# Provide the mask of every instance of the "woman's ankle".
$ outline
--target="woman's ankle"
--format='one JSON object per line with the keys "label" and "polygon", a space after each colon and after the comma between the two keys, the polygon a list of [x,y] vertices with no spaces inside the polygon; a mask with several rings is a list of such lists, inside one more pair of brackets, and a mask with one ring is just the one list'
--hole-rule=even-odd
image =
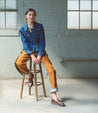
{"label": "woman's ankle", "polygon": [[58,99],[56,93],[57,92],[52,92],[51,95],[53,100],[57,100]]}
{"label": "woman's ankle", "polygon": [[28,78],[32,78],[32,74],[31,73],[28,77]]}

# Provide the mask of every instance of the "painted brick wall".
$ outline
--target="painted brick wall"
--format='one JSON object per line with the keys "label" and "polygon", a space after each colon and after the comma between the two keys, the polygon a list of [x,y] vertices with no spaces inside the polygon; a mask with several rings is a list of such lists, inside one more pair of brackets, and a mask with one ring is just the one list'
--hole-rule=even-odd
{"label": "painted brick wall", "polygon": [[[98,78],[98,71],[97,66],[98,68],[98,62],[92,61],[93,62],[87,61],[80,62],[74,61],[76,62],[69,61],[61,63],[63,57],[64,58],[98,58],[98,54],[97,50],[98,46],[98,40],[97,33],[95,33],[92,35],[89,33],[85,32],[85,34],[83,33],[79,34],[78,31],[72,34],[67,30],[67,0],[18,0],[18,29],[25,23],[24,19],[25,17],[24,15],[26,10],[29,8],[34,8],[37,12],[37,19],[36,17],[37,22],[42,23],[44,27],[45,31],[46,41],[46,49],[49,56],[55,69],[56,71],[57,69],[57,77],[60,78]],[[19,78],[20,76],[18,72],[16,70],[14,66],[15,59],[17,58],[20,53],[22,49],[22,45],[20,39],[20,37],[0,37],[0,52],[1,50],[0,59],[0,78]]]}

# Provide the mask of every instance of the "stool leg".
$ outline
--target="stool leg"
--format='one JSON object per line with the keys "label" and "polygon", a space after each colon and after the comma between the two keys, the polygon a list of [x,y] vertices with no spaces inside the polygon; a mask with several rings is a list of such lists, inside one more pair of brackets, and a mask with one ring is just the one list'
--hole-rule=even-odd
{"label": "stool leg", "polygon": [[43,76],[41,65],[41,63],[39,63],[40,72],[41,76],[42,83],[44,95],[44,97],[46,97],[46,93],[45,88]]}
{"label": "stool leg", "polygon": [[29,87],[29,95],[31,95],[31,87]]}
{"label": "stool leg", "polygon": [[[29,66],[31,72],[32,66],[32,59],[30,57],[30,65]],[[31,95],[31,87],[29,87],[29,95]]]}
{"label": "stool leg", "polygon": [[38,101],[38,97],[37,86],[37,82],[36,69],[36,64],[34,64],[34,72],[35,84],[35,89],[36,101]]}
{"label": "stool leg", "polygon": [[25,75],[23,73],[22,78],[22,83],[21,87],[20,98],[22,98],[22,96],[24,84]]}

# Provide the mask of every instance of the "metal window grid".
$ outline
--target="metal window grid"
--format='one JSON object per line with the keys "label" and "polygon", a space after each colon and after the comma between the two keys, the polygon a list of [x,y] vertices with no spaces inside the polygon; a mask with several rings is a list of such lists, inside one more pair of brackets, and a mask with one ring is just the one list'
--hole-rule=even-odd
{"label": "metal window grid", "polygon": [[[91,10],[80,10],[80,1],[82,0],[79,0],[79,10],[67,10],[67,12],[79,12],[79,30],[81,30],[80,27],[80,12],[91,12],[91,31],[93,28],[93,12],[98,12],[98,10],[93,10],[93,1],[95,0],[91,0]],[[68,7],[68,3],[67,1],[67,5]]]}
{"label": "metal window grid", "polygon": [[7,9],[6,6],[6,1],[8,0],[4,0],[4,9],[0,9],[0,12],[4,12],[5,14],[5,18],[4,16],[5,22],[5,30],[6,28],[6,12],[18,12],[17,4],[17,0],[16,1],[16,9]]}

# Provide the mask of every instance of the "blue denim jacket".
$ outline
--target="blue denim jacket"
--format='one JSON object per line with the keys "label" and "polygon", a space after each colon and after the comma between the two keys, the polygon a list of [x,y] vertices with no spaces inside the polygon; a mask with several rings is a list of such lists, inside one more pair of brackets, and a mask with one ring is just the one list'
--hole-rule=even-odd
{"label": "blue denim jacket", "polygon": [[23,48],[26,53],[30,55],[31,54],[34,52],[35,54],[37,51],[38,55],[44,56],[45,54],[45,38],[43,25],[39,23],[34,22],[34,24],[31,30],[31,33],[30,30],[28,28],[27,23],[27,21],[24,26],[18,31],[20,31],[21,41],[22,39]]}

